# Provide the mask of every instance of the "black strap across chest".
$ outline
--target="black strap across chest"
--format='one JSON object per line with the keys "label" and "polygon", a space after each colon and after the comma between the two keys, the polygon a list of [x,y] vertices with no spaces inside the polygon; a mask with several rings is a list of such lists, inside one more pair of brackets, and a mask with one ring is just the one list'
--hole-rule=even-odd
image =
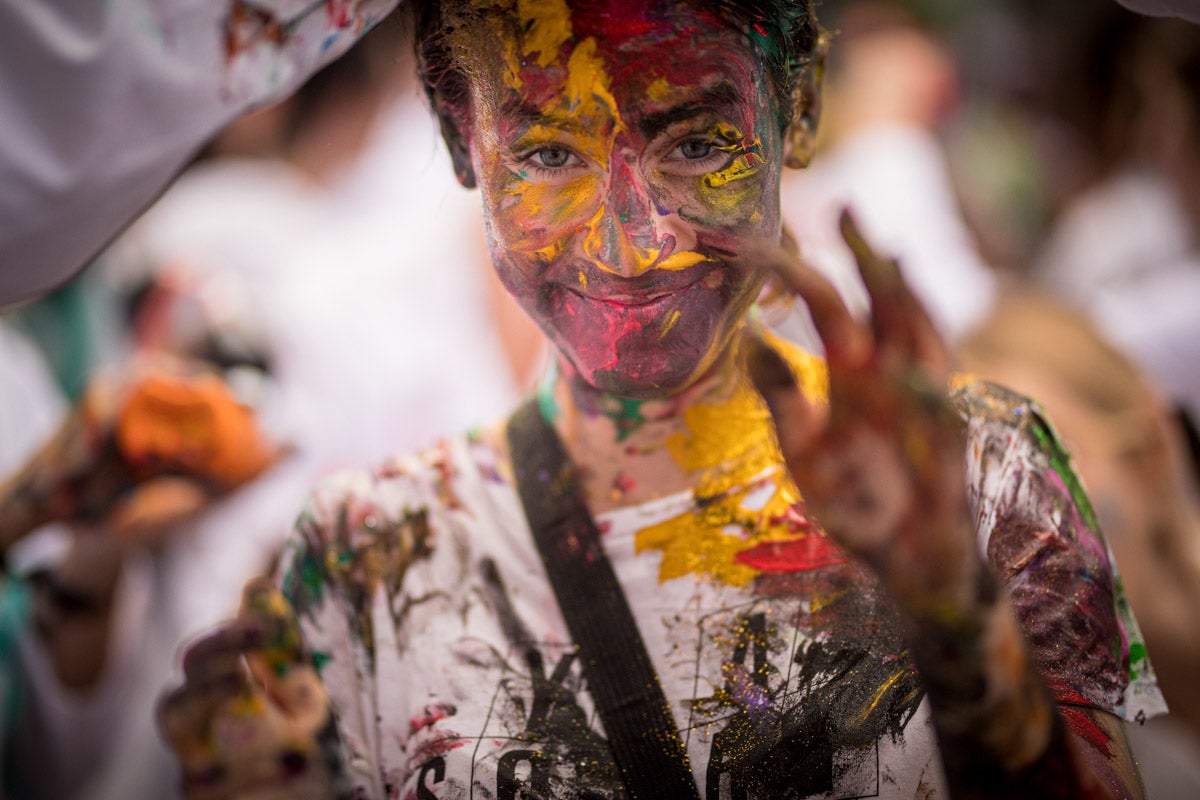
{"label": "black strap across chest", "polygon": [[599,532],[584,501],[575,470],[552,427],[544,420],[535,400],[529,400],[510,419],[507,432],[518,489],[524,510],[566,623],[579,652],[585,676],[630,800],[699,800],[686,751],[632,613],[601,544]]}

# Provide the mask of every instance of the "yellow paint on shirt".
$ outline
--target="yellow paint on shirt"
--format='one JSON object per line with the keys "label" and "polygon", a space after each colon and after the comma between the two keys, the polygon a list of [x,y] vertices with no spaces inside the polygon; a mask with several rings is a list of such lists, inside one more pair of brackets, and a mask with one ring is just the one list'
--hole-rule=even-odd
{"label": "yellow paint on shirt", "polygon": [[[885,697],[899,681],[911,677],[912,671],[904,659],[897,659],[900,663],[893,672],[880,685],[868,703],[861,709],[856,717],[854,725],[858,727],[865,725],[872,712],[874,712]],[[909,700],[918,690],[913,688],[908,695]],[[895,708],[897,703],[889,702],[890,707]]]}
{"label": "yellow paint on shirt", "polygon": [[[697,473],[694,509],[636,532],[636,551],[654,550],[662,553],[659,582],[690,575],[707,577],[730,585],[745,586],[759,574],[757,569],[735,561],[737,553],[764,542],[787,541],[796,535],[784,520],[788,510],[800,501],[800,494],[783,465],[769,412],[758,394],[746,383],[736,389],[730,397],[713,403],[691,406],[684,414],[685,433],[677,433],[666,444],[674,460],[687,471]],[[788,362],[802,390],[812,402],[826,402],[829,378],[823,361],[775,335],[760,330],[761,337]],[[744,505],[748,494],[762,486],[773,487],[763,507],[751,510]]]}

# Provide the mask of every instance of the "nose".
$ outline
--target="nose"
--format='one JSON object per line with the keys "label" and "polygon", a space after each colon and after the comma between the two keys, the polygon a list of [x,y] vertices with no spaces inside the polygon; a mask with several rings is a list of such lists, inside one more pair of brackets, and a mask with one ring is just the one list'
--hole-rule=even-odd
{"label": "nose", "polygon": [[635,277],[651,269],[668,248],[674,249],[674,237],[659,229],[657,212],[649,187],[634,163],[622,162],[617,164],[611,173],[604,202],[586,225],[583,246],[585,256],[600,269],[625,277]]}

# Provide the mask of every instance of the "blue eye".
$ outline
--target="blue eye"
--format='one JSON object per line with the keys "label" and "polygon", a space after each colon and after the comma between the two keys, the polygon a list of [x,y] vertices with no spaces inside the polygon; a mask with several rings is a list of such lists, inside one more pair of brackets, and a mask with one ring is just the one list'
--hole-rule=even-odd
{"label": "blue eye", "polygon": [[566,167],[574,156],[567,148],[555,146],[547,146],[534,151],[529,157],[538,165],[543,167],[552,169]]}
{"label": "blue eye", "polygon": [[708,157],[714,151],[714,145],[710,140],[704,139],[689,139],[682,142],[678,145],[678,152],[684,159],[691,160],[699,160]]}

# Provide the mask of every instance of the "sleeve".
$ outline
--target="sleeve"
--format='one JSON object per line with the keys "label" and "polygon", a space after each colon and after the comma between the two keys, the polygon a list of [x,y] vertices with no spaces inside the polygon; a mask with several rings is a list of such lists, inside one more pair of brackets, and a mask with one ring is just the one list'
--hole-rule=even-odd
{"label": "sleeve", "polygon": [[397,0],[121,0],[100,3],[77,0],[8,0],[0,5],[0,228],[0,307],[31,297],[66,280],[156,196],[203,143],[230,121],[251,108],[286,95],[320,67],[338,56],[396,5]]}
{"label": "sleeve", "polygon": [[1194,22],[1200,23],[1200,0],[1117,0],[1123,5],[1132,10],[1142,13],[1155,16],[1176,16]]}
{"label": "sleeve", "polygon": [[974,382],[958,390],[956,398],[964,407],[968,431],[968,465],[972,506],[977,515],[981,549],[1007,588],[1010,601],[1028,640],[1035,661],[1060,705],[1093,707],[1139,721],[1166,709],[1113,559],[1069,457],[1043,412],[1034,402],[994,385]]}
{"label": "sleeve", "polygon": [[303,634],[328,693],[352,785],[367,797],[386,797],[378,712],[379,681],[402,678],[388,673],[377,657],[376,645],[392,641],[393,611],[400,597],[403,578],[413,560],[428,554],[426,511],[417,482],[395,474],[383,476],[348,471],[330,479],[313,493],[297,523],[280,568],[283,592],[297,613]]}

